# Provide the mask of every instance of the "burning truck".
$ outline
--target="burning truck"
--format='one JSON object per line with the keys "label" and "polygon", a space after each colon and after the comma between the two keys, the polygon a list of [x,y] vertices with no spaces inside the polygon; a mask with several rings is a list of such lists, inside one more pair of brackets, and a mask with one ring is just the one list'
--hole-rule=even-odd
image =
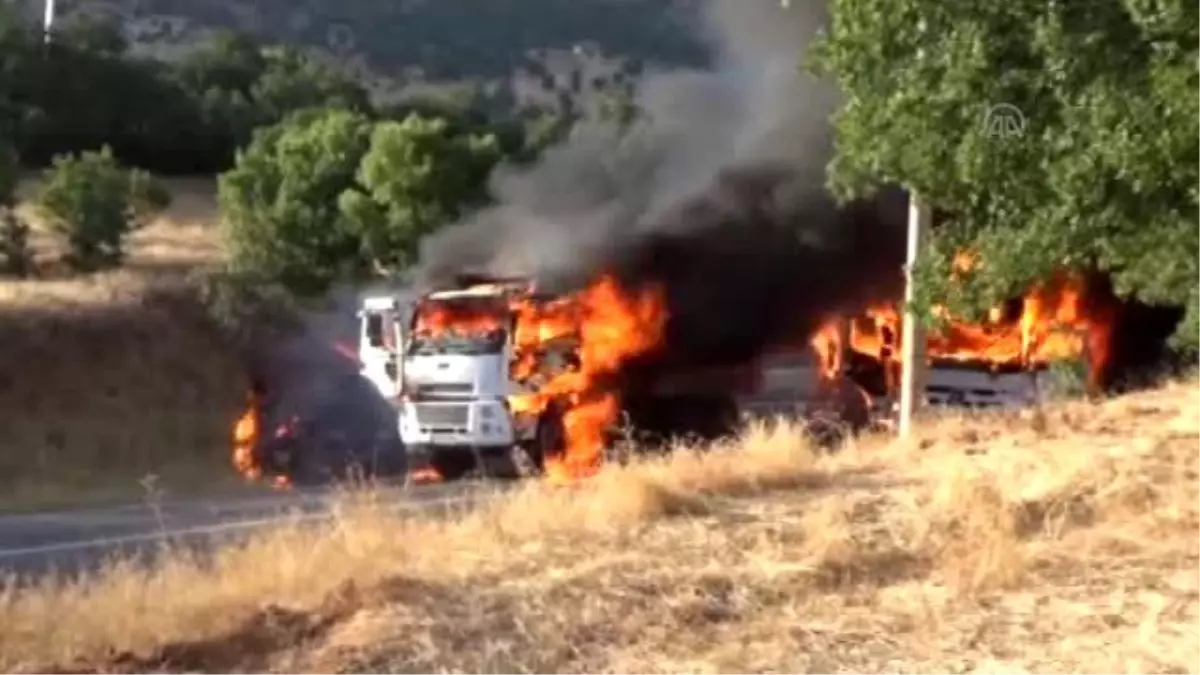
{"label": "burning truck", "polygon": [[[580,291],[564,295],[538,293],[534,283],[521,279],[465,280],[456,287],[428,292],[407,309],[391,296],[364,298],[360,315],[363,375],[397,404],[400,434],[412,461],[417,458],[444,479],[459,478],[480,464],[511,473],[510,453],[515,447],[552,480],[566,481],[594,473],[617,435],[637,429],[643,442],[685,436],[710,439],[735,430],[740,421],[739,398],[763,391],[763,368],[757,364],[671,369],[639,367],[639,361],[660,349],[668,309],[654,287],[629,290],[612,275],[604,275]],[[849,383],[822,376],[814,354],[800,366],[811,375],[796,380],[814,385],[805,391],[792,391],[787,399],[815,411],[819,406],[853,427],[867,422],[867,400]]]}

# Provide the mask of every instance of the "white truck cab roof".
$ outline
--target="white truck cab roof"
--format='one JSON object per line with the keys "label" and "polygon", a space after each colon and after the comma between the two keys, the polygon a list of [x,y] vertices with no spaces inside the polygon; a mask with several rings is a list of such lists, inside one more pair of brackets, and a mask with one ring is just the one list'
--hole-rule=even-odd
{"label": "white truck cab roof", "polygon": [[367,296],[362,298],[361,303],[361,309],[367,311],[379,311],[396,309],[398,305],[398,300],[393,296],[387,294],[382,296]]}
{"label": "white truck cab roof", "polygon": [[449,300],[461,298],[490,297],[503,295],[508,292],[521,289],[520,285],[514,284],[489,283],[476,285],[463,289],[436,291],[431,293],[424,297],[433,300]]}

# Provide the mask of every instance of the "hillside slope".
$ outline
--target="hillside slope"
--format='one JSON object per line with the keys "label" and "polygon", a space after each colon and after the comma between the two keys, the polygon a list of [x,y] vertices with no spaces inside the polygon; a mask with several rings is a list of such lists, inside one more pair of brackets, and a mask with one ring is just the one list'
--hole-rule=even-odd
{"label": "hillside slope", "polygon": [[152,574],[122,565],[84,583],[0,592],[0,668],[23,670],[290,672],[1199,672],[1197,443],[1200,439],[1197,382],[1193,380],[1098,404],[1071,402],[1032,412],[928,420],[911,443],[870,439],[832,456],[816,457],[796,428],[753,429],[731,446],[606,471],[577,490],[553,491],[539,484],[443,523],[381,513],[368,494],[348,496],[337,522],[326,529],[286,530],[222,551],[210,565],[179,556]]}
{"label": "hillside slope", "polygon": [[[205,39],[215,28],[246,31],[266,41],[306,46],[331,57],[359,72],[383,96],[402,88],[470,83],[506,91],[522,103],[552,103],[560,94],[576,98],[626,83],[648,66],[700,64],[707,55],[693,29],[699,3],[695,0],[425,0],[339,3],[323,0],[284,3],[243,0],[212,0],[200,3],[175,0],[60,0],[57,13],[61,21],[82,13],[119,20],[138,52],[168,58]],[[41,17],[42,0],[24,0],[28,15]]]}
{"label": "hillside slope", "polygon": [[[131,236],[124,268],[87,276],[54,276],[54,262],[64,243],[35,223],[34,247],[48,269],[46,276],[26,280],[0,279],[0,427],[0,472],[5,478],[0,510],[143,497],[145,478],[152,476],[155,489],[174,493],[236,482],[228,457],[230,425],[244,404],[244,366],[205,330],[204,314],[188,291],[189,274],[219,261],[224,254],[218,237],[214,180],[191,179],[168,181],[174,201],[167,211]],[[21,190],[25,197],[33,192],[33,181]]]}

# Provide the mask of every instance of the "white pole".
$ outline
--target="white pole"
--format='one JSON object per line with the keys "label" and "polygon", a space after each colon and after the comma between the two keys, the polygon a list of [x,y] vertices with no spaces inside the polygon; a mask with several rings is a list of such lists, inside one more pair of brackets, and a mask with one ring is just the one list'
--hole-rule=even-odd
{"label": "white pole", "polygon": [[926,338],[923,324],[909,306],[915,298],[912,271],[917,261],[919,249],[931,223],[931,209],[914,193],[910,192],[909,198],[905,296],[905,312],[903,318],[901,341],[901,373],[898,432],[901,438],[908,437],[912,430],[914,416],[923,401],[927,370],[926,355]]}
{"label": "white pole", "polygon": [[44,17],[44,43],[48,44],[51,40],[54,18],[55,20],[55,0],[45,0]]}

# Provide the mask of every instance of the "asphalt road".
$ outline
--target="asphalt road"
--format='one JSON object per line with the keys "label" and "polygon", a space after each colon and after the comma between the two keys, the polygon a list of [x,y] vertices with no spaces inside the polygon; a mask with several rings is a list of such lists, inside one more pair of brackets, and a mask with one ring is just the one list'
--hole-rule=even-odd
{"label": "asphalt road", "polygon": [[[15,575],[22,579],[37,578],[49,572],[72,574],[93,569],[114,556],[129,557],[151,563],[164,544],[181,545],[201,550],[219,541],[242,536],[265,527],[287,523],[318,523],[331,517],[331,499],[328,490],[294,490],[273,495],[164,502],[160,504],[141,503],[89,509],[0,516],[0,575]],[[467,506],[494,493],[498,487],[473,481],[386,489],[381,500],[387,509],[434,513]]]}

